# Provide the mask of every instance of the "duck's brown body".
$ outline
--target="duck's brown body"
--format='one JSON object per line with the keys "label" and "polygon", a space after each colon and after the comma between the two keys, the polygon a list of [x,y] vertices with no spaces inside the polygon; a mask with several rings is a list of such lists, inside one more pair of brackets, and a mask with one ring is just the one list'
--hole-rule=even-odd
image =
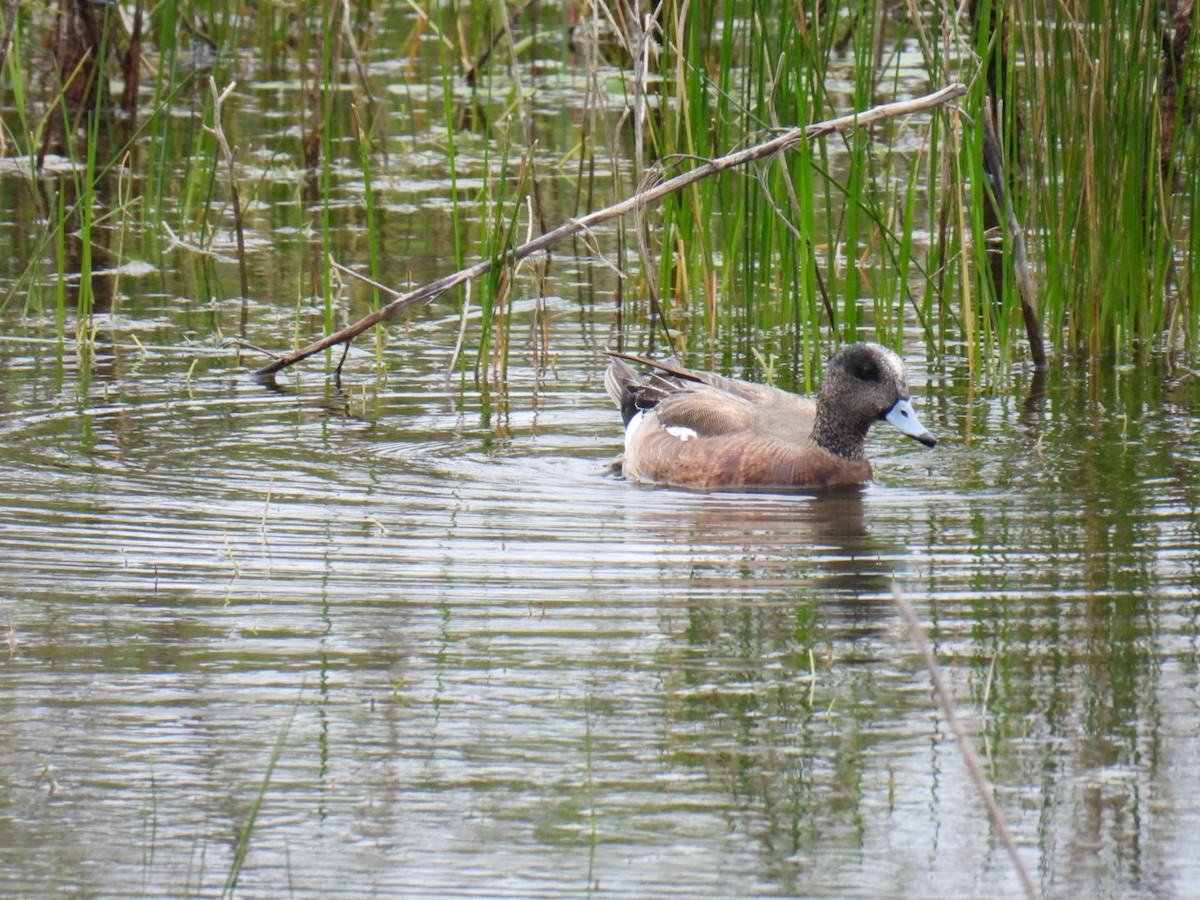
{"label": "duck's brown body", "polygon": [[631,442],[623,457],[622,470],[626,477],[637,480],[706,490],[822,487],[829,488],[862,484],[872,477],[872,468],[867,459],[844,460],[809,442],[791,444],[744,433],[718,437],[697,437],[684,441],[659,429],[640,441]]}
{"label": "duck's brown body", "polygon": [[872,473],[863,442],[872,422],[885,418],[930,447],[934,442],[912,413],[902,362],[890,350],[870,343],[847,347],[831,360],[816,401],[772,387],[650,362],[662,372],[642,375],[614,356],[606,373],[606,386],[627,423],[622,472],[631,479],[708,490],[846,487],[870,480]]}

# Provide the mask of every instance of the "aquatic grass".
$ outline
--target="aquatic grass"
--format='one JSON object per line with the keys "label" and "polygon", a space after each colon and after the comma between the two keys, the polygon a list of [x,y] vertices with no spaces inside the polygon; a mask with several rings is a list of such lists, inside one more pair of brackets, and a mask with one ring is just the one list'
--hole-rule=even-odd
{"label": "aquatic grass", "polygon": [[[436,42],[438,50],[439,77],[442,95],[442,125],[446,141],[446,161],[450,188],[450,231],[452,238],[452,257],[456,267],[461,268],[464,260],[463,225],[463,214],[460,205],[460,194],[458,185],[459,171],[454,110],[454,96],[453,92],[454,76],[445,39]],[[469,296],[461,290],[456,293],[459,311],[465,322],[468,311]]]}
{"label": "aquatic grass", "polygon": [[[320,106],[320,140],[321,156],[319,164],[320,202],[320,228],[321,248],[320,271],[325,333],[332,332],[334,325],[333,288],[332,271],[329,262],[332,256],[334,226],[331,199],[333,181],[332,177],[336,80],[335,51],[339,40],[333,24],[338,8],[336,4],[326,4],[321,19],[320,59],[321,71],[318,93]],[[327,355],[327,365],[331,358]]]}
{"label": "aquatic grass", "polygon": [[[380,277],[380,247],[379,218],[375,200],[375,188],[373,183],[371,143],[367,124],[363,121],[362,104],[356,103],[351,106],[354,128],[357,139],[359,164],[363,183],[364,209],[368,263],[368,270],[373,281],[378,281]],[[384,333],[382,329],[375,329],[375,352],[378,367],[383,368]],[[371,309],[378,308],[383,301],[379,288],[371,287]]]}
{"label": "aquatic grass", "polygon": [[[913,306],[933,352],[960,345],[976,367],[997,373],[1010,357],[1022,316],[1013,264],[1018,234],[988,218],[993,213],[978,112],[985,101],[982,79],[965,107],[972,115],[945,135],[936,122],[930,126],[926,185],[934,242],[925,248],[912,239],[919,218],[916,174],[892,149],[889,129],[880,134],[852,133],[840,151],[836,176],[826,147],[787,160],[793,175],[813,186],[802,196],[817,204],[827,254],[816,272],[837,302],[836,315],[816,316],[814,280],[789,258],[791,241],[763,222],[764,206],[730,188],[722,189],[724,215],[712,224],[730,297],[720,330],[704,297],[687,298],[710,348],[721,330],[761,340],[780,326],[779,310],[791,310],[792,342],[803,333],[851,338],[859,332],[865,308],[876,338],[896,344],[908,314],[894,315],[908,290],[909,266],[930,277]],[[1058,162],[1030,181],[1047,194],[1046,202],[1033,206],[1020,174],[1011,177],[1015,221],[1033,222],[1042,266],[1050,320],[1068,334],[1086,334],[1090,351],[1129,352],[1131,337],[1170,334],[1183,294],[1171,277],[1174,253],[1168,236],[1178,218],[1170,212],[1170,186],[1158,178],[1154,140],[1161,129],[1140,110],[1158,108],[1153,89],[1161,62],[1154,18],[1129,5],[1116,23],[1050,25],[1032,14],[1018,19],[1015,46],[1042,48],[1035,75],[1043,87],[1053,83],[1058,107],[1074,104],[1074,120],[1047,124],[1043,108],[1036,129],[1023,124],[1029,105],[1014,87],[1024,71],[1007,60],[997,67],[1007,99],[998,131],[1009,166],[1038,155],[1028,138],[1050,134]],[[951,68],[943,48],[957,47],[968,74],[987,70],[1001,55],[1012,56],[1012,35],[980,28],[965,40],[950,17],[916,13],[887,34],[874,4],[831,5],[821,17],[776,23],[730,0],[714,17],[726,28],[714,68],[687,16],[666,15],[665,55],[687,56],[662,63],[662,77],[676,81],[675,101],[664,108],[664,153],[696,152],[675,137],[708,106],[734,115],[709,118],[714,136],[732,119],[734,133],[751,133],[769,112],[789,107],[788,87],[797,83],[811,86],[803,95],[831,102],[821,80],[835,43],[849,56],[855,107],[883,84],[899,85],[883,43],[913,33],[936,80]],[[676,206],[664,210],[664,257],[704,246],[703,240],[677,238],[687,224]],[[1138,72],[1087,108],[1083,87],[1101,73],[1112,79],[1128,67]],[[1094,259],[1090,305],[1065,302],[1086,280],[1072,274],[1081,259]],[[1097,131],[1096,111],[1124,123],[1116,149]],[[787,58],[795,77],[771,78],[765,60]],[[1087,235],[1087,242],[1066,240],[1066,257],[1048,242],[1061,233]],[[1058,58],[1077,68],[1075,79],[1052,81]],[[712,85],[741,84],[737,106]],[[1101,248],[1117,247],[1116,266],[1099,266]],[[698,278],[675,275],[674,286],[695,293]],[[719,69],[699,91],[694,72]],[[1049,27],[1057,29],[1055,43],[1029,31]],[[1084,134],[1063,157],[1065,134]],[[661,261],[664,283],[679,263]],[[1049,228],[1037,225],[1044,210],[1057,220]],[[1102,206],[1097,192],[1121,185]],[[1087,225],[1063,217],[1082,208]],[[997,251],[996,281],[990,280],[992,245]],[[1174,146],[1182,146],[1189,130],[1181,125]],[[1181,83],[1196,69],[1193,50]],[[1141,229],[1112,228],[1118,222],[1139,222]],[[990,5],[983,3],[976,15],[990,21]],[[696,257],[684,262],[684,274],[695,271]],[[776,196],[783,183],[775,179],[767,190]],[[1059,173],[1083,174],[1073,185]],[[957,160],[944,155],[948,136]],[[742,73],[731,76],[740,51]],[[802,238],[808,228],[796,227],[791,238]],[[1188,158],[1168,150],[1166,159]],[[1172,178],[1185,166],[1169,166]]]}
{"label": "aquatic grass", "polygon": [[509,133],[507,129],[494,178],[485,156],[484,165],[488,175],[482,200],[484,207],[483,257],[492,260],[492,267],[482,282],[480,301],[480,336],[475,368],[476,376],[485,375],[489,356],[491,360],[492,380],[502,386],[507,369],[512,310],[511,294],[516,265],[507,262],[516,241],[519,216],[528,193],[527,179],[530,168],[529,157],[523,153],[519,163],[515,184],[511,197],[509,191]]}
{"label": "aquatic grass", "polygon": [[[1008,101],[1029,112],[1030,124],[1016,139],[1033,172],[1027,214],[1036,225],[1037,252],[1042,258],[1047,320],[1066,348],[1096,357],[1126,357],[1138,346],[1160,345],[1171,332],[1180,289],[1171,272],[1181,255],[1186,267],[1194,257],[1189,236],[1177,237],[1192,227],[1175,198],[1189,196],[1199,175],[1193,158],[1179,151],[1192,140],[1193,125],[1184,119],[1173,121],[1169,144],[1164,142],[1163,115],[1175,115],[1164,103],[1164,46],[1173,38],[1170,21],[1161,22],[1154,6],[1123,2],[1101,16],[1086,8],[1047,24],[1030,15],[1013,19],[1028,62]],[[1193,87],[1199,73],[1193,49],[1173,72],[1178,84]]]}
{"label": "aquatic grass", "polygon": [[[147,133],[156,133],[176,97],[190,85],[190,75],[166,93],[136,125],[129,129],[116,149],[106,151],[107,142],[102,139],[103,116],[93,115],[88,118],[83,160],[73,155],[77,142],[67,143],[68,164],[64,172],[49,182],[55,186],[50,195],[54,197],[45,213],[43,225],[28,254],[28,261],[0,299],[0,311],[4,310],[23,289],[26,293],[26,312],[38,304],[39,278],[45,256],[50,251],[55,259],[55,282],[56,330],[60,341],[64,338],[66,296],[65,285],[76,273],[68,270],[67,235],[73,230],[91,239],[94,222],[84,220],[85,203],[89,204],[86,215],[90,217],[97,190],[106,186],[118,168],[137,158],[136,147]],[[34,171],[42,133],[51,116],[63,114],[64,95],[60,88],[36,123],[31,139],[21,153],[29,159],[31,185],[37,183]],[[86,293],[76,301],[77,310],[90,307],[90,295]],[[85,279],[84,291],[90,291],[90,279]],[[143,183],[134,172],[130,179]],[[131,196],[124,207],[135,201]]]}
{"label": "aquatic grass", "polygon": [[[372,180],[371,145],[367,131],[367,127],[362,118],[361,105],[356,104],[351,107],[358,149],[358,158],[363,184],[364,208],[367,243],[368,270],[372,278],[376,280],[380,277],[379,268],[380,238],[378,217],[375,205],[375,191]],[[382,299],[378,289],[372,289],[372,306],[377,307]]]}
{"label": "aquatic grass", "polygon": [[221,891],[221,897],[231,897],[235,895],[238,880],[243,869],[258,816],[260,812],[276,766],[282,755],[286,741],[300,704],[297,699],[279,730],[256,795],[247,813],[246,819],[239,833],[232,860]]}
{"label": "aquatic grass", "polygon": [[[225,163],[236,242],[240,287],[240,297],[244,300],[249,297],[249,288],[242,208],[236,165],[235,150],[231,148],[226,137],[223,122],[223,109],[226,101],[236,87],[237,82],[230,82],[223,90],[218,91],[216,83],[210,76],[209,85],[212,102],[212,133],[220,152],[220,157]],[[219,161],[214,157],[214,166]]]}
{"label": "aquatic grass", "polygon": [[[624,71],[623,98],[601,83],[599,47],[581,45],[591,104],[578,137],[576,201],[582,214],[597,205],[597,162],[608,152],[618,192],[628,194],[648,171],[658,178],[762,137],[764,132],[871,105],[876,96],[909,92],[914,79],[902,42],[918,46],[928,77],[938,84],[960,77],[973,86],[961,119],[937,116],[924,125],[884,126],[819,140],[752,172],[698,183],[638,224],[617,224],[611,236],[620,250],[636,238],[641,266],[620,263],[627,277],[615,289],[621,329],[650,346],[662,339],[717,366],[753,370],[760,364],[752,349],[787,360],[811,388],[828,344],[867,335],[895,346],[915,327],[932,355],[963,352],[985,378],[1023,356],[1014,231],[991,215],[1009,202],[1036,264],[1041,316],[1059,350],[1125,358],[1165,345],[1196,348],[1197,310],[1189,295],[1197,264],[1191,218],[1196,202],[1195,128],[1179,108],[1171,113],[1167,84],[1185,99],[1198,71],[1197,49],[1147,6],[1121,2],[1107,15],[1075,7],[1056,17],[979,2],[974,28],[946,7],[885,7],[868,0],[836,2],[798,14],[771,0],[664,0],[651,26],[612,3],[583,4],[582,13],[621,32],[603,51]],[[148,10],[147,48],[154,56],[152,143],[134,163],[147,233],[167,223],[205,247],[219,231],[218,147],[199,131],[206,119],[177,105],[190,74],[180,68],[182,21],[200,22],[217,48],[214,76],[230,68],[234,47],[259,43],[269,66],[286,76],[291,58],[314,97],[298,152],[316,167],[311,206],[319,224],[319,280],[326,333],[333,330],[336,297],[329,264],[344,217],[335,197],[345,159],[358,172],[364,191],[367,269],[378,279],[384,256],[374,186],[389,160],[378,151],[387,133],[358,44],[370,17],[343,4],[303,4],[295,20],[278,8],[211,2],[194,7],[160,6]],[[439,59],[455,265],[501,246],[511,209],[498,214],[488,204],[518,202],[490,170],[491,196],[467,196],[458,187],[459,86],[474,86],[491,118],[482,146],[489,170],[507,153],[527,159],[535,220],[542,221],[540,164],[524,85],[530,83],[524,52],[541,12],[537,5],[464,0],[435,7],[413,0],[414,29],[439,34],[434,47],[410,39],[410,53]],[[22,5],[3,67],[18,111],[8,132],[30,154],[29,138],[67,116],[61,98],[38,111],[29,95],[31,54],[40,19]],[[1007,201],[990,190],[980,124],[989,78],[1000,100],[995,124],[1005,160]],[[88,132],[97,173],[110,164],[106,124]],[[632,184],[620,154],[629,131],[634,133]],[[1169,37],[1182,47],[1167,76],[1162,46]],[[507,125],[494,112],[507,93],[515,115]],[[624,124],[605,114],[613,100],[629,108]],[[477,293],[484,308],[513,311]],[[487,342],[510,333],[489,324]]]}
{"label": "aquatic grass", "polygon": [[79,224],[78,230],[80,250],[77,303],[76,311],[78,326],[77,342],[83,347],[95,303],[92,280],[93,227],[96,199],[95,195],[97,164],[97,154],[99,143],[100,116],[94,115],[88,119],[88,139],[86,145],[86,159],[82,177],[76,186],[80,199],[77,209]]}
{"label": "aquatic grass", "polygon": [[[152,116],[152,138],[149,142],[148,155],[152,156],[153,162],[145,188],[146,206],[144,213],[155,234],[161,233],[166,214],[169,175],[175,167],[175,160],[182,155],[185,161],[190,154],[181,154],[174,138],[181,125],[170,116]],[[191,74],[178,81],[178,6],[174,4],[160,4],[151,14],[151,23],[158,53],[158,64],[154,81],[152,109],[158,110],[170,108],[183,85],[191,83]]]}
{"label": "aquatic grass", "polygon": [[144,790],[145,804],[141,819],[142,842],[141,877],[141,888],[144,893],[149,893],[159,826],[159,792],[154,763],[154,757],[151,752],[147,761],[148,769],[146,784]]}
{"label": "aquatic grass", "polygon": [[210,107],[205,107],[201,115],[201,129],[194,133],[192,151],[184,155],[181,190],[176,212],[178,233],[188,237],[203,247],[210,246],[217,232],[217,225],[209,220],[214,211],[218,166],[218,147],[210,117]]}
{"label": "aquatic grass", "polygon": [[[518,63],[517,52],[508,23],[504,19],[499,26],[502,36],[507,38],[510,54],[510,101],[500,146],[500,157],[493,176],[489,157],[491,141],[487,145],[482,165],[487,174],[483,198],[486,234],[483,251],[494,259],[494,265],[485,282],[481,305],[482,331],[479,358],[484,359],[490,335],[492,347],[492,380],[503,387],[506,380],[512,330],[512,289],[519,262],[509,265],[504,261],[517,241],[518,221],[522,209],[527,207],[533,220],[540,220],[540,203],[536,186],[536,163],[533,156],[537,143],[528,99]],[[514,131],[520,140],[522,149],[511,199],[509,194],[510,160]],[[488,94],[494,90],[493,77],[489,68]],[[485,367],[477,364],[477,373]],[[511,126],[515,115],[517,127]]]}
{"label": "aquatic grass", "polygon": [[[514,248],[505,258],[506,262],[515,262],[550,248],[565,238],[589,232],[599,224],[637,212],[699,181],[773,157],[791,148],[841,130],[870,126],[894,117],[937,108],[966,92],[962,85],[951,84],[936,92],[906,101],[889,104],[819,123],[787,129],[768,140],[698,165],[609,206],[577,219],[572,219]],[[394,299],[385,306],[332,334],[327,335],[294,353],[278,355],[254,374],[261,379],[269,379],[277,372],[337,344],[347,344],[368,329],[401,310],[421,301],[427,301],[469,281],[488,274],[495,264],[492,258],[484,260],[407,291],[388,289]],[[343,269],[349,274],[360,278],[353,270]]]}
{"label": "aquatic grass", "polygon": [[[5,10],[12,13],[4,24],[3,64],[0,69],[6,76],[5,81],[11,96],[11,104],[16,113],[19,129],[4,128],[7,137],[1,138],[5,143],[10,140],[18,144],[31,133],[28,111],[28,100],[26,88],[26,67],[23,54],[25,29],[22,24],[24,4],[12,3]],[[27,145],[20,154],[33,160],[33,151]]]}
{"label": "aquatic grass", "polygon": [[[870,287],[876,330],[896,340],[887,327],[898,276],[879,276],[865,263],[879,256],[897,258],[895,247],[879,247],[893,237],[885,193],[877,186],[890,172],[879,170],[875,146],[865,133],[854,133],[844,140],[849,173],[843,183],[830,182],[831,158],[823,140],[796,149],[774,172],[760,173],[757,180],[732,178],[719,185],[701,185],[691,191],[695,223],[679,213],[680,203],[664,209],[663,220],[678,231],[664,230],[664,255],[689,254],[680,264],[687,278],[676,277],[676,287],[692,287],[691,303],[710,349],[722,338],[737,337],[741,365],[753,368],[752,344],[768,339],[808,377],[817,376],[825,328],[852,340],[859,330],[861,289]],[[663,76],[687,84],[664,109],[664,152],[689,156],[711,156],[720,145],[734,146],[766,128],[793,125],[818,118],[813,96],[832,107],[821,75],[840,31],[870,64],[856,67],[855,97],[869,97],[878,76],[871,73],[880,40],[873,7],[855,7],[848,22],[834,9],[828,19],[813,18],[816,24],[743,13],[745,5],[729,0],[721,5],[722,41],[713,41],[706,21],[694,14],[676,16],[685,6],[667,4],[665,55],[676,54],[662,65]],[[715,256],[721,260],[720,277],[705,268]],[[695,121],[705,122],[704,140],[696,140]],[[730,299],[717,312],[715,293]]]}
{"label": "aquatic grass", "polygon": [[66,198],[61,181],[55,193],[56,226],[53,231],[55,258],[57,273],[55,280],[55,312],[56,334],[60,351],[65,337],[67,268],[66,263],[66,243],[68,210]]}

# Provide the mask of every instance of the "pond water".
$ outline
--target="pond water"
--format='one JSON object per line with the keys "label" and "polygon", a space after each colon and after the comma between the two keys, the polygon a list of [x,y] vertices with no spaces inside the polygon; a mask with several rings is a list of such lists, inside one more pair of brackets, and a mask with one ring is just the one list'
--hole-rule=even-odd
{"label": "pond water", "polygon": [[[1021,886],[987,819],[891,597],[897,584],[924,622],[1026,863],[1047,896],[1186,896],[1200,876],[1200,454],[1196,437],[1197,379],[1167,383],[1161,367],[1088,367],[1059,359],[1038,390],[1020,368],[983,391],[955,355],[928,362],[919,340],[907,352],[918,413],[941,441],[933,451],[879,428],[869,439],[877,479],[862,491],[825,495],[702,494],[638,487],[609,472],[621,444],[618,416],[602,390],[603,347],[619,338],[611,275],[592,254],[559,256],[539,300],[528,276],[515,282],[511,359],[505,384],[445,375],[460,318],[449,300],[413,311],[377,347],[364,336],[337,381],[319,356],[264,386],[220,339],[232,332],[273,347],[289,345],[320,241],[280,226],[264,203],[252,235],[256,300],[227,301],[237,268],[168,250],[121,280],[112,307],[94,316],[94,351],[57,339],[55,317],[8,307],[0,322],[0,770],[0,893],[9,896],[215,895],[236,869],[241,896],[663,897],[1017,895]],[[393,282],[448,272],[442,218],[412,216],[404,198],[433,209],[444,184],[389,193]],[[2,239],[17,259],[33,225],[17,174],[8,173]],[[320,333],[319,314],[300,309],[300,327]],[[550,334],[549,356],[531,350],[533,334]]]}

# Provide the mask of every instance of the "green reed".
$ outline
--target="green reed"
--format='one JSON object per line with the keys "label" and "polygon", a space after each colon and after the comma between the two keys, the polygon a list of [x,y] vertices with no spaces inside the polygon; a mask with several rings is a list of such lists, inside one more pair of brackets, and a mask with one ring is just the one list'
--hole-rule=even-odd
{"label": "green reed", "polygon": [[[999,129],[1015,216],[1027,233],[1048,342],[1060,351],[1121,358],[1163,347],[1197,348],[1200,314],[1191,289],[1200,282],[1200,241],[1191,226],[1200,205],[1197,134],[1185,113],[1200,67],[1193,41],[1166,78],[1163,44],[1175,34],[1150,6],[1123,0],[1109,6],[1003,8],[978,2],[974,26],[949,7],[848,0],[803,8],[777,0],[663,0],[648,73],[615,40],[568,51],[564,40],[537,58],[580,59],[597,84],[621,78],[629,111],[646,99],[643,117],[597,114],[603,101],[590,82],[584,123],[564,154],[578,153],[578,214],[636,189],[645,170],[670,173],[762,138],[770,129],[824,119],[960,79],[972,89],[955,110],[820,139],[752,169],[707,180],[647,212],[645,227],[619,222],[612,236],[620,249],[640,238],[647,252],[615,290],[625,338],[657,352],[667,343],[707,364],[755,370],[772,358],[787,360],[798,382],[812,383],[830,344],[865,336],[892,344],[919,335],[931,356],[962,353],[977,371],[996,372],[1027,353],[1012,268],[1013,233],[991,221],[980,124],[991,72],[1000,101]],[[368,41],[373,9],[311,3],[292,9],[210,0],[149,8],[144,39],[155,64],[152,107],[135,125],[153,136],[131,159],[142,239],[153,255],[164,225],[205,248],[226,218],[214,143],[207,133],[180,35],[196,24],[215,45],[213,76],[227,85],[240,47],[255,45],[275,78],[300,80],[301,139],[238,134],[239,158],[274,140],[314,176],[292,201],[313,226],[311,293],[323,295],[323,329],[335,327],[334,284],[327,260],[346,245],[346,224],[365,221],[362,261],[376,277],[389,277],[383,222],[374,194],[392,160],[383,151],[389,115],[375,98],[389,87],[375,82],[349,35]],[[545,165],[522,90],[534,77],[525,52],[532,29],[565,29],[564,15],[538,3],[511,21],[517,4],[461,0],[445,4],[416,3],[426,18],[403,18],[416,36],[397,51],[435,66],[449,182],[447,269],[510,248],[526,193],[536,203]],[[12,145],[32,161],[47,123],[63,114],[61,97],[40,107],[29,98],[36,45],[50,21],[21,4],[5,68]],[[476,292],[484,311],[476,360],[509,358],[510,284],[497,274]],[[81,204],[128,147],[97,117],[77,155]],[[476,118],[471,103],[484,110],[480,135],[484,190],[464,193],[461,136]],[[92,226],[61,198],[47,210],[41,251],[52,257],[57,228]],[[334,201],[348,177],[362,179],[363,211]],[[642,22],[605,0],[606,10],[635,38]],[[592,172],[607,153],[616,183],[597,187]],[[1174,83],[1177,111],[1168,130],[1167,85]],[[35,260],[22,283],[33,283],[42,263]],[[641,163],[630,176],[624,153]],[[76,268],[68,252],[55,265]],[[535,187],[515,189],[518,175]]]}
{"label": "green reed", "polygon": [[[444,42],[438,41],[438,52],[439,72],[442,90],[442,114],[447,146],[447,165],[450,190],[450,231],[452,239],[452,256],[456,270],[464,266],[463,216],[460,201],[458,182],[459,177],[453,89],[454,81],[454,70]],[[467,303],[468,293],[459,289],[457,296],[460,315],[465,318],[468,314]]]}
{"label": "green reed", "polygon": [[68,207],[65,193],[61,188],[55,192],[55,202],[56,223],[52,232],[57,276],[55,280],[55,311],[56,335],[60,348],[64,342],[67,310],[67,298],[66,283],[68,275],[66,260],[66,239],[68,219]]}
{"label": "green reed", "polygon": [[[665,210],[662,282],[675,290],[676,310],[710,349],[733,340],[738,363],[747,368],[772,354],[790,360],[806,380],[818,374],[822,343],[829,334],[852,340],[863,328],[894,343],[901,332],[895,297],[901,278],[876,262],[913,258],[910,236],[903,251],[895,245],[895,223],[908,223],[911,236],[913,188],[907,189],[909,215],[896,215],[899,194],[892,184],[913,185],[911,179],[897,179],[873,136],[854,132],[844,140],[834,138],[797,148],[788,156],[747,173],[691,188],[689,199]],[[674,84],[673,102],[664,104],[659,157],[716,155],[763,136],[769,128],[795,125],[847,111],[829,100],[824,82],[838,34],[847,39],[847,52],[863,56],[865,63],[853,69],[852,106],[869,107],[877,77],[871,60],[880,39],[874,4],[864,4],[820,22],[801,24],[769,6],[726,0],[697,7],[667,2],[663,18],[666,39],[660,72],[666,84]],[[721,21],[721,41],[713,40],[710,23]],[[893,132],[883,129],[885,151]]]}
{"label": "green reed", "polygon": [[321,146],[320,174],[321,200],[320,232],[321,236],[321,288],[324,301],[324,325],[326,332],[334,330],[333,281],[329,262],[332,251],[335,225],[331,200],[333,185],[333,162],[335,119],[335,99],[338,88],[336,60],[340,43],[336,29],[341,7],[328,4],[321,19],[322,23],[320,50],[321,73],[319,94],[320,98]]}
{"label": "green reed", "polygon": [[300,702],[299,697],[292,706],[286,719],[281,725],[270,754],[257,791],[247,812],[245,821],[239,831],[232,859],[221,892],[221,898],[235,896],[238,879],[244,866],[251,839],[277,764],[282,757],[287,738],[298,710]]}
{"label": "green reed", "polygon": [[[154,160],[147,183],[145,222],[160,234],[163,229],[165,200],[169,195],[169,174],[175,166],[179,151],[173,140],[179,130],[179,125],[169,116],[156,116],[152,128],[153,139],[149,143],[148,153]],[[178,76],[178,8],[176,4],[163,4],[156,10],[158,18],[154,21],[159,63],[153,84],[153,108],[159,109],[169,105]]]}
{"label": "green reed", "polygon": [[[765,342],[799,363],[821,339],[868,334],[895,345],[904,327],[920,327],[935,353],[955,346],[987,368],[1010,357],[1023,334],[1011,263],[997,266],[998,279],[990,277],[990,244],[1011,261],[1012,233],[987,224],[988,187],[978,114],[985,100],[985,73],[999,52],[1007,54],[1000,84],[1008,181],[1018,219],[1029,233],[1052,343],[1094,355],[1126,354],[1136,345],[1153,346],[1173,334],[1195,347],[1197,314],[1188,289],[1197,266],[1189,222],[1197,191],[1191,158],[1196,137],[1181,113],[1169,147],[1162,144],[1162,25],[1142,7],[1125,3],[1119,16],[1056,24],[1053,15],[1013,18],[1001,38],[983,29],[963,37],[950,17],[876,19],[876,4],[829,5],[821,21],[752,13],[759,5],[729,1],[692,7],[667,3],[664,24],[668,40],[659,72],[673,87],[656,153],[705,155],[692,122],[709,119],[712,152],[748,139],[766,124],[797,124],[904,94],[903,82],[889,65],[889,43],[914,34],[935,85],[957,78],[972,84],[965,117],[933,117],[916,153],[896,148],[904,127],[891,125],[798,149],[762,182],[762,195],[752,181],[719,187],[721,217],[705,216],[707,186],[693,189],[690,200],[664,208],[660,281],[676,290],[676,313],[691,313],[689,332],[711,347],[721,331],[739,347]],[[722,309],[715,309],[702,274],[715,249],[721,260]],[[1196,51],[1190,47],[1177,76],[1181,92],[1194,81]],[[847,72],[849,93],[833,97],[825,87],[831,70]],[[704,41],[713,20],[723,23],[719,46]],[[943,52],[950,39],[959,41],[952,65]]]}
{"label": "green reed", "polygon": [[[25,137],[35,133],[29,118],[26,84],[27,71],[24,56],[25,35],[26,31],[24,4],[15,4],[10,6],[15,16],[12,26],[11,42],[5,62],[4,72],[11,98],[11,104],[17,118],[17,128],[5,127],[5,140],[13,139],[21,150],[21,155],[33,159],[28,146],[22,146]],[[2,27],[8,27],[9,23],[5,22]]]}
{"label": "green reed", "polygon": [[[1006,52],[1024,65],[1010,64],[1003,86],[1009,156],[1024,163],[1025,175],[1016,185],[1021,216],[1032,233],[1049,332],[1062,349],[1098,357],[1122,357],[1167,345],[1173,334],[1195,348],[1196,331],[1186,312],[1194,263],[1189,206],[1198,174],[1194,153],[1195,129],[1187,119],[1185,98],[1200,74],[1194,45],[1175,67],[1163,52],[1175,35],[1170,22],[1161,20],[1157,6],[1124,2],[1107,7],[1081,7],[1063,15],[1043,15],[1035,8],[1010,16],[1008,45],[994,41],[989,53]],[[1168,108],[1173,94],[1178,109]]]}

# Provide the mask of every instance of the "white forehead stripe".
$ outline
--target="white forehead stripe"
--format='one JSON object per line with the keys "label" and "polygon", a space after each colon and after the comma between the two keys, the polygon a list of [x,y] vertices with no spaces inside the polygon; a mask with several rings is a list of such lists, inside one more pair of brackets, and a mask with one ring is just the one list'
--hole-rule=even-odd
{"label": "white forehead stripe", "polygon": [[883,355],[892,375],[900,384],[906,384],[906,376],[904,364],[900,357],[894,352],[887,348],[882,348],[884,352]]}

